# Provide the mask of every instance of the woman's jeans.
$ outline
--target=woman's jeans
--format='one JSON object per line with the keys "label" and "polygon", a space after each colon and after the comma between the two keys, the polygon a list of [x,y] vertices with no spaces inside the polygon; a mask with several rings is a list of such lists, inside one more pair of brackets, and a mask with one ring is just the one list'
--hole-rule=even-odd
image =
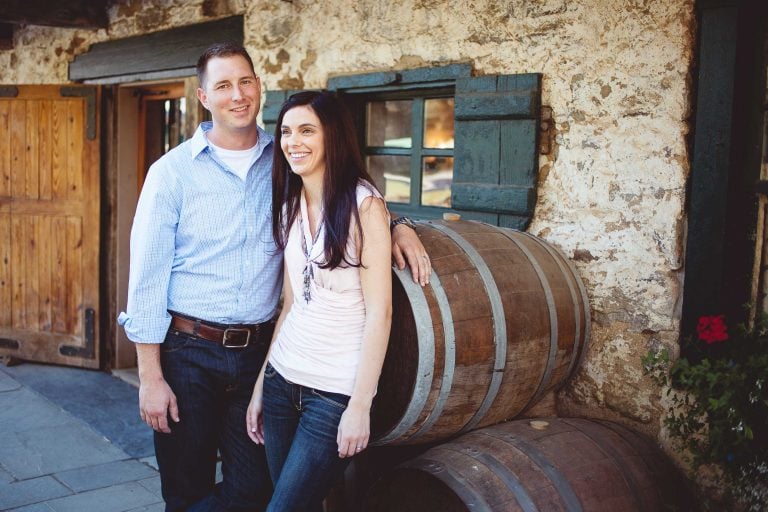
{"label": "woman's jeans", "polygon": [[[219,344],[170,329],[161,348],[161,362],[164,376],[177,398],[180,422],[175,423],[169,419],[170,434],[155,432],[155,449],[161,476],[162,491],[166,504],[166,511],[234,511],[241,512],[262,511],[268,501],[271,488],[263,447],[251,441],[246,430],[246,413],[254,385],[264,360],[271,331],[245,348],[226,348]],[[217,449],[221,453],[223,481],[215,485]]]}
{"label": "woman's jeans", "polygon": [[351,458],[340,458],[338,453],[337,434],[340,420],[349,400],[349,396],[309,388],[286,381],[269,363],[265,372],[263,391],[263,421],[266,451],[270,474],[275,487],[273,496],[267,508],[268,512],[296,512],[321,511],[323,500],[333,485],[340,478]]}

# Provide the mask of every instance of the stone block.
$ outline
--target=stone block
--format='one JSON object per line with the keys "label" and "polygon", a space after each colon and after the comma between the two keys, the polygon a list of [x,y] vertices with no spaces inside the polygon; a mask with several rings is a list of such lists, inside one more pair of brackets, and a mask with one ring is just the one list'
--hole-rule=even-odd
{"label": "stone block", "polygon": [[21,432],[9,432],[4,437],[3,443],[0,443],[0,460],[5,468],[17,479],[22,480],[72,469],[115,461],[129,459],[127,455],[104,438],[99,436],[85,425],[79,422],[55,427],[47,427]]}
{"label": "stone block", "polygon": [[54,474],[55,477],[76,492],[87,491],[123,483],[146,479],[157,475],[156,471],[150,467],[135,460],[122,460],[113,462],[79,468]]}
{"label": "stone block", "polygon": [[21,432],[42,427],[51,427],[74,423],[75,419],[61,408],[28,388],[21,388],[0,393],[0,432],[8,433],[15,432]]}
{"label": "stone block", "polygon": [[136,482],[130,482],[105,488],[90,491],[52,500],[47,502],[48,507],[54,512],[72,512],[97,511],[124,512],[154,505],[160,502],[159,498]]}
{"label": "stone block", "polygon": [[50,476],[44,476],[42,477],[19,481],[6,484],[0,484],[0,510],[6,510],[65,496],[72,494],[72,491]]}
{"label": "stone block", "polygon": [[162,498],[162,494],[161,483],[159,474],[151,478],[144,479],[139,481],[142,486],[157,496]]}

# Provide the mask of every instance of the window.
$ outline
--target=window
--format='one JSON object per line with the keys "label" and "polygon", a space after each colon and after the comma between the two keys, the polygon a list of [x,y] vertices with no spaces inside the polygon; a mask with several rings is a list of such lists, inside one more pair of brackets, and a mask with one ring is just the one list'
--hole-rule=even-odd
{"label": "window", "polygon": [[[419,219],[441,218],[444,212],[459,212],[464,219],[480,220],[500,226],[524,229],[530,221],[535,204],[538,169],[538,134],[541,88],[541,74],[472,76],[471,65],[453,64],[448,66],[331,77],[326,88],[340,94],[353,113],[359,132],[359,140],[370,172],[393,212]],[[268,91],[262,117],[268,132],[273,130],[281,105],[289,95],[298,91]]]}
{"label": "window", "polygon": [[453,178],[454,118],[454,97],[416,97],[411,99],[372,99],[365,104],[365,143],[363,149],[369,171],[388,202],[409,205],[414,208],[425,207],[447,208],[451,206],[451,186]]}

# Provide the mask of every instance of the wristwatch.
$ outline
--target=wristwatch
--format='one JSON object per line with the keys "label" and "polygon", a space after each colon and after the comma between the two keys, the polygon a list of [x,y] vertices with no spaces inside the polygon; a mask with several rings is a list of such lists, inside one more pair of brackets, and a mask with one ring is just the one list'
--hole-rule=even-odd
{"label": "wristwatch", "polygon": [[399,217],[399,218],[391,220],[390,225],[390,230],[392,230],[398,225],[403,224],[410,228],[415,230],[416,226],[414,222],[410,219],[411,218],[404,216]]}

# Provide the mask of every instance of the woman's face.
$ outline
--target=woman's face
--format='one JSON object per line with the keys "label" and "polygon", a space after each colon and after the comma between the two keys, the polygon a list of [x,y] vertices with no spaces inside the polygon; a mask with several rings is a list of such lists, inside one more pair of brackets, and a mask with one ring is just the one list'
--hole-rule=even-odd
{"label": "woman's face", "polygon": [[281,148],[293,172],[305,179],[316,173],[321,175],[325,172],[324,149],[324,136],[321,122],[311,107],[307,106],[296,106],[285,113],[282,121],[280,142]]}

